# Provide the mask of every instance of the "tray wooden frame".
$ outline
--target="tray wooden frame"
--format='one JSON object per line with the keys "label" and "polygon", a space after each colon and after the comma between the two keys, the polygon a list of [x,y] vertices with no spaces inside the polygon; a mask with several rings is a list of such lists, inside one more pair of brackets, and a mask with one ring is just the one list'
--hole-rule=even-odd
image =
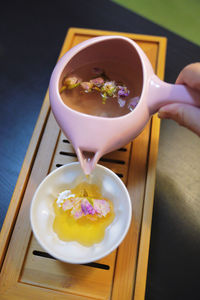
{"label": "tray wooden frame", "polygon": [[[72,299],[132,299],[139,300],[145,298],[145,291],[149,249],[154,195],[156,167],[159,137],[160,121],[155,114],[140,135],[122,151],[110,153],[102,163],[123,176],[122,180],[126,183],[132,200],[133,208],[133,216],[130,229],[125,239],[118,249],[97,263],[102,266],[109,266],[109,270],[96,269],[89,266],[76,266],[61,263],[52,259],[43,257],[33,257],[33,249],[37,249],[37,253],[42,253],[42,250],[32,235],[29,219],[29,211],[31,199],[38,185],[49,172],[58,166],[57,159],[66,140],[57,125],[50,110],[48,92],[47,91],[36,126],[25,157],[0,235],[0,291],[1,299]],[[133,39],[143,48],[150,60],[156,74],[163,80],[165,66],[166,44],[167,40],[163,37],[141,35],[126,33],[75,28],[71,28],[68,32],[61,51],[60,57],[75,44],[92,37],[102,35],[122,35]],[[71,154],[63,159],[62,163],[77,160],[69,143],[66,148]],[[118,159],[123,157],[126,168],[120,165],[115,166],[108,160],[114,157]],[[42,271],[48,265],[48,274]]]}

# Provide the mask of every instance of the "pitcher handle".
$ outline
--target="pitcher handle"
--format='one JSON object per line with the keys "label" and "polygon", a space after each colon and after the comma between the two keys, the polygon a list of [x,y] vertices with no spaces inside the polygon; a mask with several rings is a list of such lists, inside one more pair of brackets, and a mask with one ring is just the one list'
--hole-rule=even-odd
{"label": "pitcher handle", "polygon": [[165,82],[161,80],[155,75],[153,75],[150,79],[149,85],[150,93],[149,91],[149,96],[147,100],[150,112],[150,114],[153,114],[157,112],[162,106],[173,103],[182,103],[189,104],[195,106],[200,107],[200,93],[194,89],[193,89],[181,84],[170,84]]}

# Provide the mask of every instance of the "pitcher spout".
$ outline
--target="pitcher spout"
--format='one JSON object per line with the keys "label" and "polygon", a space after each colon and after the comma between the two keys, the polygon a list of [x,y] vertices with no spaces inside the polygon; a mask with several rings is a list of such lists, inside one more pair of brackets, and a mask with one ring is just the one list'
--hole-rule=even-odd
{"label": "pitcher spout", "polygon": [[78,161],[79,160],[81,167],[86,175],[92,174],[91,173],[94,169],[100,157],[99,152],[97,152],[82,150],[79,147],[77,150]]}

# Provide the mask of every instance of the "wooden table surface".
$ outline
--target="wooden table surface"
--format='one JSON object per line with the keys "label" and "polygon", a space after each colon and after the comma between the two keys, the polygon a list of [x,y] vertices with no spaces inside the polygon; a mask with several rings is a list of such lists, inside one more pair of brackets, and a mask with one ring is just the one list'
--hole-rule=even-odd
{"label": "wooden table surface", "polygon": [[[22,1],[14,3],[6,2],[1,6],[0,17],[0,59],[1,63],[0,98],[1,103],[0,118],[0,188],[1,196],[0,225],[2,225],[22,164],[49,82],[49,79],[67,31],[69,27],[77,27],[166,36],[168,40],[165,80],[169,82],[174,82],[180,70],[189,63],[199,60],[200,48],[147,20],[109,1],[85,1],[77,0],[73,2],[58,1],[54,4],[46,1],[37,2],[29,1]],[[200,208],[199,198],[200,194],[199,174],[200,166],[200,141],[194,134],[170,121],[162,121],[161,132],[153,220],[146,294],[146,300],[175,299],[199,299],[200,291],[198,277],[200,266],[199,252],[200,248],[200,220],[199,216]]]}

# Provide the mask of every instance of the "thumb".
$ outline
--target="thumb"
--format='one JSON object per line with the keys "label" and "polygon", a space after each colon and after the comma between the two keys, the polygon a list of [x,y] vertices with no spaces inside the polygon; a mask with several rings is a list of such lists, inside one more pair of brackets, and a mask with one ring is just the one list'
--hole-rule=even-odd
{"label": "thumb", "polygon": [[158,117],[162,119],[171,119],[175,121],[181,125],[189,129],[195,133],[199,136],[200,136],[200,108],[190,105],[186,104],[172,103],[174,104],[169,104],[164,106],[159,109],[158,113]]}

